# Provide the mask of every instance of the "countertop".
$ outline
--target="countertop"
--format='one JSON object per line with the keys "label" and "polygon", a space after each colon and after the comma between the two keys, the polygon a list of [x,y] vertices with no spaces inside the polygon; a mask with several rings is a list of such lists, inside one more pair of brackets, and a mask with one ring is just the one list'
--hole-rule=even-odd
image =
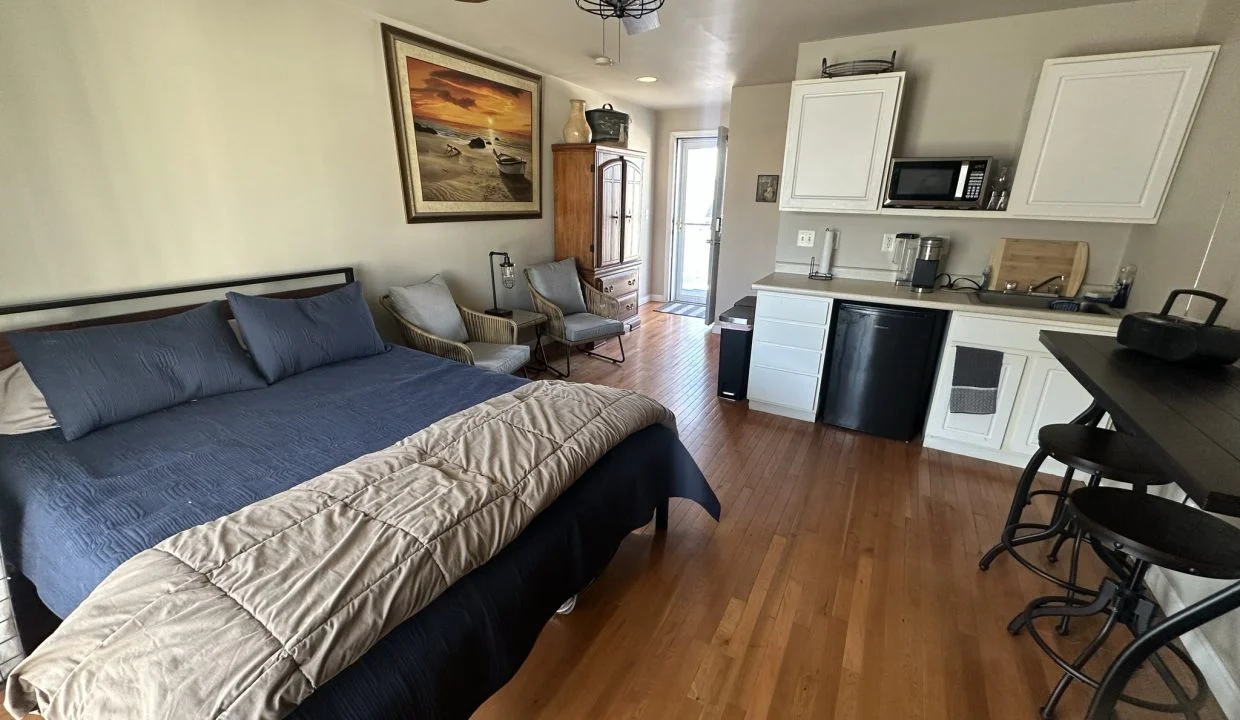
{"label": "countertop", "polygon": [[970,293],[938,289],[931,293],[916,293],[905,287],[896,286],[890,282],[839,278],[827,281],[813,280],[804,275],[795,273],[772,273],[751,284],[754,290],[774,291],[858,301],[966,312],[977,315],[1001,316],[1100,327],[1118,327],[1122,314],[1104,315],[982,304],[971,299]]}

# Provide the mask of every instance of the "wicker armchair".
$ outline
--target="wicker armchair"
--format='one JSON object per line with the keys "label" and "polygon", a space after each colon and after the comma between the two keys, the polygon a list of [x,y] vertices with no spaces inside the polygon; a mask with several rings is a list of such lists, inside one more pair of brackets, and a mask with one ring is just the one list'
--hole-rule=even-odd
{"label": "wicker armchair", "polygon": [[[417,350],[470,365],[479,365],[474,349],[467,343],[458,342],[434,335],[411,323],[400,314],[389,296],[385,296],[380,300],[381,305],[397,322],[408,345]],[[469,343],[485,343],[493,345],[510,346],[517,345],[517,326],[511,319],[489,315],[457,305],[466,329]]]}
{"label": "wicker armchair", "polygon": [[[620,358],[614,358],[583,349],[585,354],[617,364],[625,362],[625,354],[622,338],[625,331],[623,324],[618,322],[619,301],[581,280],[580,285],[588,312],[568,316],[571,320],[566,324],[566,316],[561,308],[537,290],[531,276],[532,267],[524,270],[536,311],[547,317],[546,328],[539,334],[537,347],[543,366],[561,377],[567,377],[571,372],[571,357],[573,349],[588,345],[592,347],[597,344],[615,338],[619,344]],[[595,320],[601,319],[615,321],[616,329],[586,338],[575,337],[569,326],[573,317],[594,316]],[[544,337],[566,346],[566,369],[562,372],[548,363],[543,342]]]}

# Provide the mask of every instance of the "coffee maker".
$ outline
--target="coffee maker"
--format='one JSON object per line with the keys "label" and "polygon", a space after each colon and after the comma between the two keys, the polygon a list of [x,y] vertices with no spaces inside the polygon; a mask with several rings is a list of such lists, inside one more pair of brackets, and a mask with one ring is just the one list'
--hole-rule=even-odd
{"label": "coffee maker", "polygon": [[947,239],[939,237],[921,237],[916,242],[916,249],[909,285],[914,292],[923,293],[931,292],[935,289],[937,279],[943,270],[947,253]]}

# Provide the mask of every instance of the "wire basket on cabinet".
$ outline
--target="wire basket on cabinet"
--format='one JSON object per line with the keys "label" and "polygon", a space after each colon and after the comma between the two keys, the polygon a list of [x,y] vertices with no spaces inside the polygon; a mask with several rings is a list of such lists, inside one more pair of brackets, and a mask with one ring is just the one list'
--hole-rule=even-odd
{"label": "wire basket on cabinet", "polygon": [[827,58],[823,58],[821,68],[821,77],[825,79],[860,75],[879,74],[893,71],[895,66],[896,51],[893,51],[890,60],[876,60],[878,59],[848,61],[829,64]]}

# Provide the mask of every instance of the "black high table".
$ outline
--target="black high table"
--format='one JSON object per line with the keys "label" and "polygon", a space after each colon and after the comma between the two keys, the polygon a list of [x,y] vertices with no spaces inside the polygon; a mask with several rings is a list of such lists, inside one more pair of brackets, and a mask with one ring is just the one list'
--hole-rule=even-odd
{"label": "black high table", "polygon": [[[1039,335],[1042,343],[1093,397],[1097,406],[1111,415],[1118,426],[1144,440],[1148,455],[1199,507],[1218,514],[1240,517],[1240,367],[1198,368],[1175,365],[1123,348],[1112,337],[1045,331]],[[1240,607],[1240,582],[1213,594],[1169,617],[1149,632],[1132,641],[1106,672],[1091,702],[1085,720],[1108,720],[1124,687],[1134,673],[1154,651],[1183,634]]]}

